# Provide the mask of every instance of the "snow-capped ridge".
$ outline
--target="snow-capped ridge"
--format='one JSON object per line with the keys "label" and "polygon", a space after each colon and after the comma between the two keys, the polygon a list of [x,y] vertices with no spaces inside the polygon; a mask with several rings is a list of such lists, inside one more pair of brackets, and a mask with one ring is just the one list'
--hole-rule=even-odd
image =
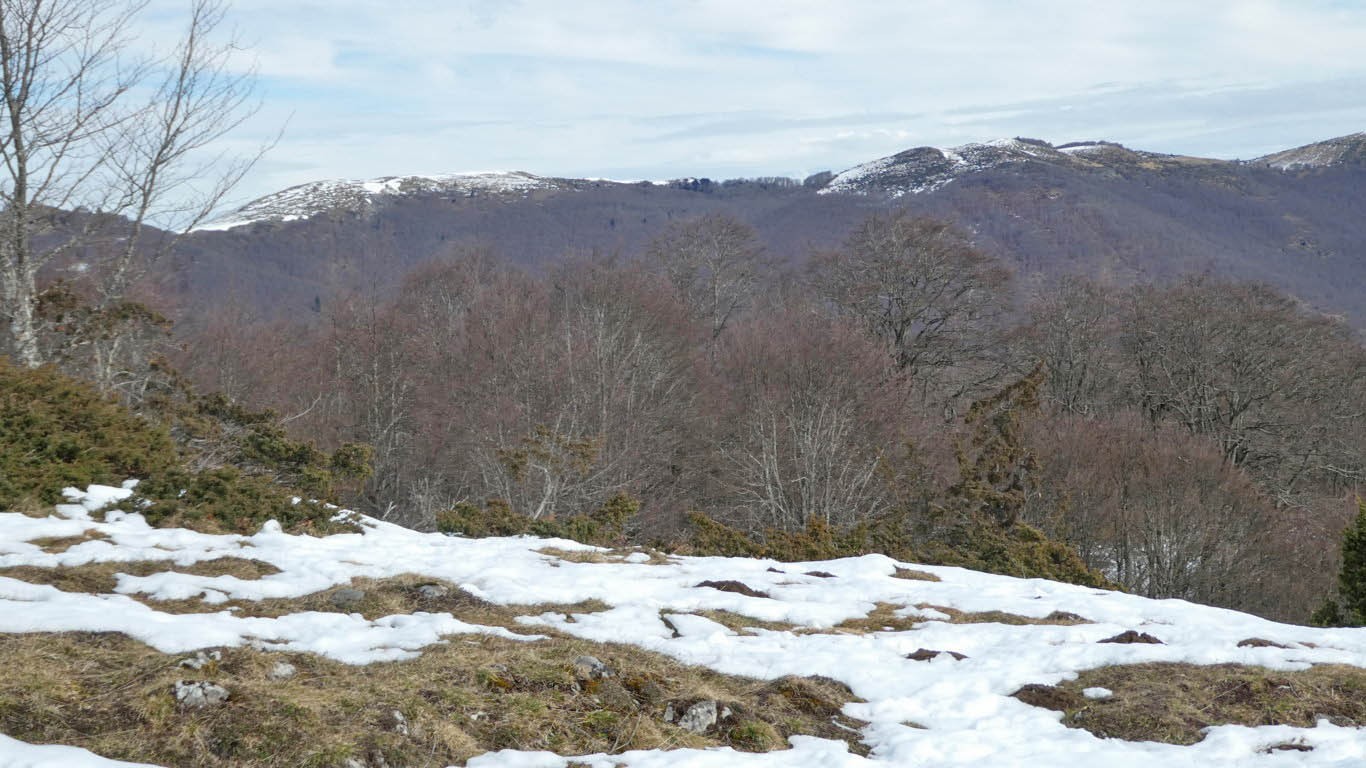
{"label": "snow-capped ridge", "polygon": [[907,194],[918,194],[935,191],[963,176],[1003,166],[1035,160],[1056,161],[1068,157],[1046,141],[1022,138],[1003,138],[980,143],[971,143],[951,148],[918,147],[853,167],[836,175],[820,192],[824,194],[866,194],[880,192],[896,197]]}
{"label": "snow-capped ridge", "polygon": [[534,190],[555,189],[563,186],[560,181],[519,171],[476,171],[439,175],[417,175],[387,176],[364,180],[348,179],[324,180],[297,185],[257,199],[231,212],[197,227],[193,231],[222,231],[263,221],[285,222],[308,218],[327,211],[340,210],[363,211],[384,197],[429,193],[459,194],[464,196],[487,195],[511,196],[524,195]]}

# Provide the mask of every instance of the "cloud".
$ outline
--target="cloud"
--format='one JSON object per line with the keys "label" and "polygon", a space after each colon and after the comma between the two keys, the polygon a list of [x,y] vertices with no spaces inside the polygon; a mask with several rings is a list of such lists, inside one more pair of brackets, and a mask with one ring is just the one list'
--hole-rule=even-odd
{"label": "cloud", "polygon": [[[1045,3],[1002,0],[561,0],[236,0],[229,19],[255,51],[266,107],[239,141],[271,134],[292,114],[284,139],[243,192],[255,194],[313,178],[502,167],[565,175],[763,175],[837,169],[916,144],[951,144],[1017,134],[1049,139],[1109,138],[1151,149],[1231,156],[1290,145],[1366,128],[1366,6],[1325,0],[1054,0]],[[154,39],[168,35],[185,0],[152,0]]]}

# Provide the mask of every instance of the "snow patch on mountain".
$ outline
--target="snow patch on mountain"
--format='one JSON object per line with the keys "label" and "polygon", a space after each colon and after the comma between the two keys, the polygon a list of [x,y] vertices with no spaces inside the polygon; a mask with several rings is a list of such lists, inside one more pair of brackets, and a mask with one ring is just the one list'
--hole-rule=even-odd
{"label": "snow patch on mountain", "polygon": [[453,194],[467,196],[486,195],[513,196],[524,195],[536,190],[561,188],[563,184],[557,180],[522,172],[482,171],[440,175],[389,176],[366,180],[325,180],[295,186],[253,201],[230,213],[196,227],[193,231],[223,231],[263,221],[285,222],[308,218],[330,210],[364,211],[382,197],[428,193]]}
{"label": "snow patch on mountain", "polygon": [[1002,166],[1035,160],[1052,161],[1064,160],[1068,157],[1045,142],[1028,139],[1012,138],[967,144],[952,148],[920,147],[856,166],[837,175],[821,190],[820,194],[861,194],[880,193],[895,197],[932,192],[966,175]]}

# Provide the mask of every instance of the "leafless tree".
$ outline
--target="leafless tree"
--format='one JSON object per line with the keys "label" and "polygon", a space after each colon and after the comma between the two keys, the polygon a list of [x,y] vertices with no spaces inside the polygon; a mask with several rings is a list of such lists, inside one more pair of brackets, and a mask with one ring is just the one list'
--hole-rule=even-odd
{"label": "leafless tree", "polygon": [[1030,307],[1030,320],[1025,332],[1026,343],[1036,359],[1044,361],[1047,375],[1041,398],[1059,412],[1090,415],[1105,406],[1103,402],[1113,397],[1119,375],[1115,348],[1117,306],[1114,298],[1105,287],[1082,278],[1069,277],[1041,291]]}
{"label": "leafless tree", "polygon": [[963,392],[1001,372],[997,365],[976,369],[991,357],[997,320],[1007,304],[1010,274],[992,258],[973,247],[966,234],[946,222],[897,213],[869,217],[852,234],[842,250],[818,257],[813,264],[814,284],[823,297],[841,311],[858,320],[871,333],[886,342],[898,367],[925,380],[940,377],[951,369],[959,371],[955,388]]}
{"label": "leafless tree", "polygon": [[[179,235],[204,219],[256,158],[235,159],[212,153],[208,148],[253,112],[253,74],[232,69],[235,44],[213,41],[226,9],[221,0],[189,0],[189,18],[179,42],[160,59],[136,55],[131,37],[134,20],[146,3],[117,0],[3,0],[0,4],[0,155],[0,205],[0,291],[11,345],[19,361],[33,367],[45,361],[35,314],[40,297],[40,270],[60,256],[81,257],[95,276],[95,310],[108,310],[123,302],[141,271],[167,252]],[[118,355],[109,338],[90,340],[105,347],[93,354],[101,384],[112,380]]]}
{"label": "leafless tree", "polygon": [[1366,455],[1353,430],[1366,414],[1366,354],[1341,322],[1302,311],[1291,299],[1257,284],[1231,284],[1200,278],[1165,289],[1145,287],[1134,290],[1121,344],[1131,360],[1135,402],[1154,422],[1173,422],[1215,441],[1227,460],[1255,474],[1283,504],[1314,482],[1351,485],[1366,477]]}
{"label": "leafless tree", "polygon": [[1039,494],[1030,498],[1026,513],[1030,521],[1073,544],[1088,563],[1133,592],[1155,598],[1173,597],[1304,620],[1290,596],[1287,562],[1276,563],[1286,531],[1279,530],[1275,506],[1245,473],[1225,461],[1214,443],[1171,424],[1155,430],[1137,413],[1093,418],[1065,415],[1030,426],[1030,441],[1040,460]]}
{"label": "leafless tree", "polygon": [[884,510],[890,499],[878,471],[905,421],[907,401],[906,379],[876,343],[847,321],[825,318],[810,310],[791,309],[745,322],[729,335],[718,359],[722,385],[732,400],[720,416],[728,422],[719,432],[722,445],[720,466],[725,490],[718,506],[739,524],[756,533],[771,528],[790,531],[801,530],[815,521],[841,526],[865,520]]}
{"label": "leafless tree", "polygon": [[672,223],[649,247],[648,256],[652,263],[662,266],[676,290],[694,314],[709,323],[712,339],[719,337],[751,300],[754,295],[764,252],[754,228],[727,213],[709,215]]}

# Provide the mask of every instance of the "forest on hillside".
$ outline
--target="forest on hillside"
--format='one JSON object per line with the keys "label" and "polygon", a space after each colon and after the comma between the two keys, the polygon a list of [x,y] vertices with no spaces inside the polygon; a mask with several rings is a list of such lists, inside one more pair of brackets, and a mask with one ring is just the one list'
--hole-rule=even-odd
{"label": "forest on hillside", "polygon": [[[843,531],[896,517],[911,535],[953,543],[948,531],[966,504],[1003,526],[1027,525],[1075,548],[1086,564],[1138,595],[1182,598],[1302,621],[1335,587],[1340,543],[1366,463],[1366,352],[1356,331],[1264,286],[1198,276],[1121,288],[1077,278],[1044,288],[1024,286],[960,230],[938,221],[894,213],[873,215],[802,270],[768,250],[748,224],[722,213],[676,222],[641,252],[624,257],[571,257],[545,268],[527,269],[488,249],[460,248],[409,273],[393,296],[357,295],[322,308],[313,322],[262,324],[225,310],[200,320],[189,338],[144,331],[131,361],[165,357],[199,389],[274,414],[290,434],[330,451],[353,441],[373,446],[373,473],[344,503],[378,517],[430,531],[453,509],[494,506],[528,520],[564,519],[600,508],[624,493],[642,505],[626,533],[632,541],[661,543],[686,539],[690,513],[699,512],[758,543],[817,526]],[[130,368],[103,385],[135,403],[146,380]],[[970,491],[968,466],[996,496]],[[77,354],[65,361],[73,371],[93,363]]]}
{"label": "forest on hillside", "polygon": [[[978,230],[860,196],[809,207],[817,192],[790,182],[612,186],[564,208],[531,196],[525,209],[482,198],[419,197],[414,208],[391,206],[193,235],[253,163],[202,154],[251,112],[251,75],[224,66],[234,44],[210,44],[225,7],[200,0],[179,45],[159,66],[120,73],[134,8],[107,18],[105,5],[24,6],[33,20],[0,87],[12,116],[0,141],[0,310],[3,314],[0,503],[39,509],[68,485],[141,477],[148,519],[243,531],[273,515],[309,531],[334,524],[320,502],[336,502],[406,527],[466,534],[527,532],[699,552],[816,560],[869,552],[1194,600],[1292,620],[1333,619],[1334,592],[1355,589],[1338,562],[1366,463],[1366,349],[1356,328],[1264,285],[1177,273],[1215,252],[1231,265],[1266,242],[1238,274],[1311,277],[1322,301],[1350,282],[1352,224],[1321,244],[1285,204],[1263,238],[1244,225],[1299,177],[1225,164],[1189,177],[1118,166],[1069,187],[1059,169],[1025,164],[1015,182],[983,174],[948,188],[1000,220]],[[621,248],[576,250],[566,233],[562,258],[535,258],[515,246],[549,247],[526,216],[542,216],[552,234],[615,229],[623,211]],[[525,237],[482,245],[451,236],[451,209]],[[1031,258],[1063,240],[1095,247],[1055,254],[1090,269],[1035,270]],[[1357,176],[1326,170],[1301,208]],[[1141,206],[1094,207],[1156,184]],[[1183,248],[1214,231],[1240,233],[1203,249]],[[271,316],[262,304],[311,296]],[[229,278],[255,258],[257,269],[239,286]],[[1167,215],[1208,208],[1203,221]],[[1140,208],[1159,212],[1128,231]]]}

